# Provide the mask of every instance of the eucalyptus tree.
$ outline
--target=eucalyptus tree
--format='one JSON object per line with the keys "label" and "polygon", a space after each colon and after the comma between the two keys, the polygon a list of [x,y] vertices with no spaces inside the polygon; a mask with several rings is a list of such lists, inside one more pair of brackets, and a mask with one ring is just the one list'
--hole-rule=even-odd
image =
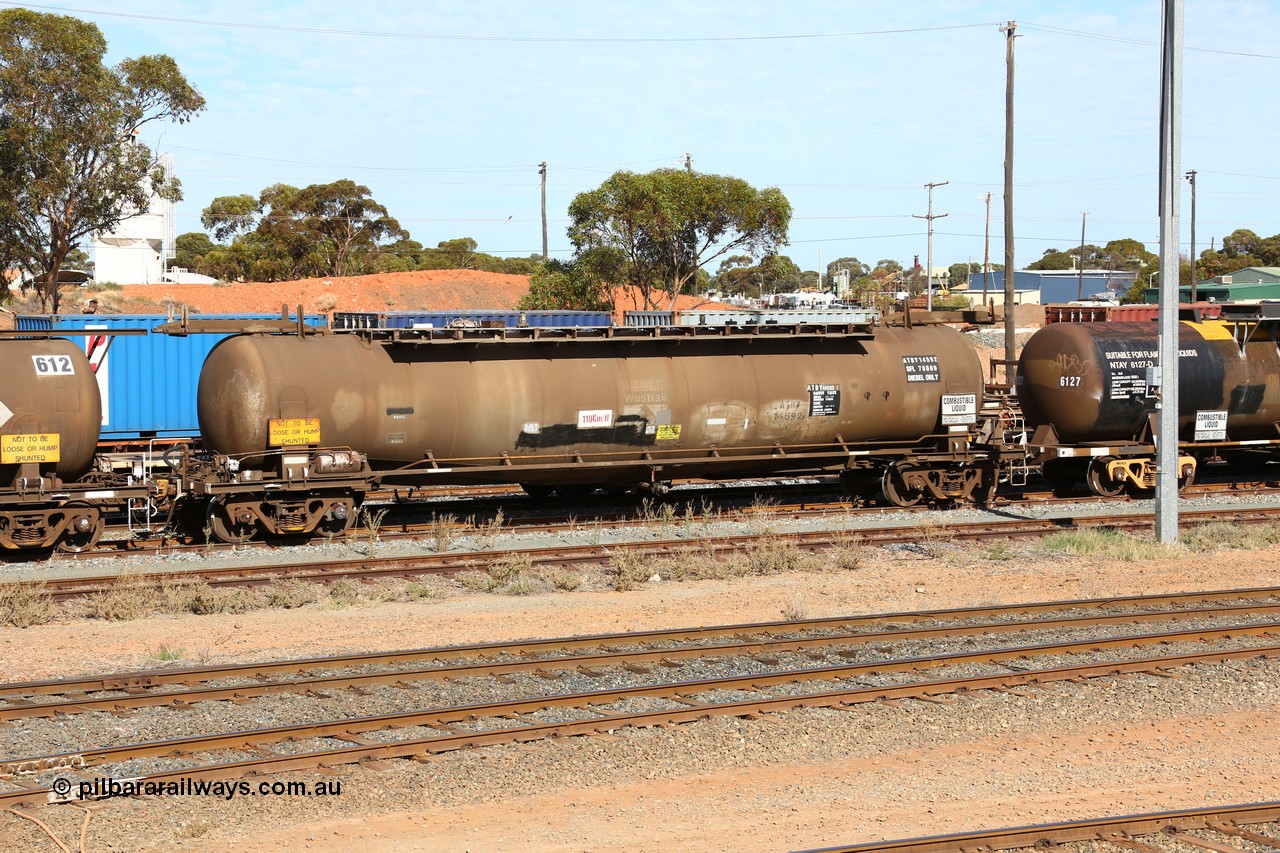
{"label": "eucalyptus tree", "polygon": [[33,277],[43,306],[58,310],[58,275],[72,249],[85,237],[112,229],[127,217],[148,208],[153,195],[174,201],[181,197],[180,182],[162,169],[156,155],[136,138],[139,127],[154,121],[186,122],[204,108],[204,99],[185,78],[171,57],[159,54],[124,60],[109,68],[102,63],[108,44],[96,25],[75,18],[14,8],[0,11],[0,266],[19,268]]}
{"label": "eucalyptus tree", "polygon": [[786,241],[792,206],[778,188],[755,189],[739,178],[676,169],[660,169],[643,175],[623,170],[610,176],[598,189],[577,195],[569,206],[571,222],[568,233],[578,255],[607,248],[617,252],[616,282],[636,286],[646,307],[658,307],[654,292],[667,294],[673,307],[675,298],[696,276],[702,266],[720,257],[746,252],[754,256],[772,255]]}

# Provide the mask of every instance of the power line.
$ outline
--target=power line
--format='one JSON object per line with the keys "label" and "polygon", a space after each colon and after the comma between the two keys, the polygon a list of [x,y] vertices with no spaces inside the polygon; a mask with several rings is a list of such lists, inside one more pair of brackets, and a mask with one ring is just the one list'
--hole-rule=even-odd
{"label": "power line", "polygon": [[459,35],[290,26],[149,15],[8,2],[2,5],[92,16],[96,15],[165,23],[240,29],[330,35],[444,41],[543,43],[556,44],[685,43],[794,41],[859,37],[944,31],[989,27],[990,22],[924,27],[826,33],[807,33],[782,35],[657,37],[560,37]]}
{"label": "power line", "polygon": [[[506,172],[526,173],[528,169],[536,167],[536,163],[498,166],[466,167],[418,167],[378,166],[316,162],[296,160],[213,150],[187,146],[171,146],[172,150],[182,150],[258,161],[327,168],[356,169],[402,172],[479,173]],[[588,166],[565,166],[556,168],[567,170],[590,171],[615,169],[633,166],[669,162],[672,157],[665,157],[620,164],[604,164]]]}
{"label": "power line", "polygon": [[[1032,24],[1020,20],[1019,26],[1048,33],[1095,40],[1150,46],[1160,46],[1161,42],[1106,34],[1075,30],[1051,25]],[[1247,58],[1280,59],[1280,55],[1275,55],[1240,51],[1184,46],[1183,51],[1201,53],[1243,57]]]}

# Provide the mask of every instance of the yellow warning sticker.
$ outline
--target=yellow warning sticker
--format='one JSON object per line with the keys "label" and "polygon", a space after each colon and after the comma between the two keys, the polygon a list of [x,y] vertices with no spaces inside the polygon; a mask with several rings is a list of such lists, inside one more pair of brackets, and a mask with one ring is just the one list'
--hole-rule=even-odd
{"label": "yellow warning sticker", "polygon": [[60,461],[60,434],[53,433],[49,434],[20,434],[0,436],[0,463],[9,464],[56,462]]}
{"label": "yellow warning sticker", "polygon": [[289,419],[269,419],[269,444],[275,446],[319,444],[320,440],[320,418],[291,418]]}
{"label": "yellow warning sticker", "polygon": [[679,440],[681,432],[681,425],[658,425],[656,429],[655,439],[660,441],[665,440]]}

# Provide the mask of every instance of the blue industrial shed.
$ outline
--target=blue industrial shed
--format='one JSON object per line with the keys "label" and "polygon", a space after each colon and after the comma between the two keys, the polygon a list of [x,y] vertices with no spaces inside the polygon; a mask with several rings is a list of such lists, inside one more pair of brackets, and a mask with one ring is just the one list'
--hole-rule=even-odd
{"label": "blue industrial shed", "polygon": [[[1116,292],[1122,296],[1132,284],[1136,273],[1130,271],[1086,270],[1082,274],[1075,270],[1015,270],[1014,277],[1015,291],[1034,291],[1040,294],[1039,303],[1044,304],[1069,302],[1107,291]],[[1004,292],[1004,271],[991,272],[987,292],[994,292],[997,297]],[[971,273],[968,278],[968,294],[981,293],[983,287],[983,273]]]}

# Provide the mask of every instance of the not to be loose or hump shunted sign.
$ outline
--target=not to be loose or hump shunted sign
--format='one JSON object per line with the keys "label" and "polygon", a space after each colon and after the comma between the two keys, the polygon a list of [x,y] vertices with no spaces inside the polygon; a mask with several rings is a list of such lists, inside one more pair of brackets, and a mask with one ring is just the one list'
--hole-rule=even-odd
{"label": "not to be loose or hump shunted sign", "polygon": [[60,462],[60,433],[47,433],[45,434],[16,434],[0,436],[0,463],[7,464],[40,463]]}

